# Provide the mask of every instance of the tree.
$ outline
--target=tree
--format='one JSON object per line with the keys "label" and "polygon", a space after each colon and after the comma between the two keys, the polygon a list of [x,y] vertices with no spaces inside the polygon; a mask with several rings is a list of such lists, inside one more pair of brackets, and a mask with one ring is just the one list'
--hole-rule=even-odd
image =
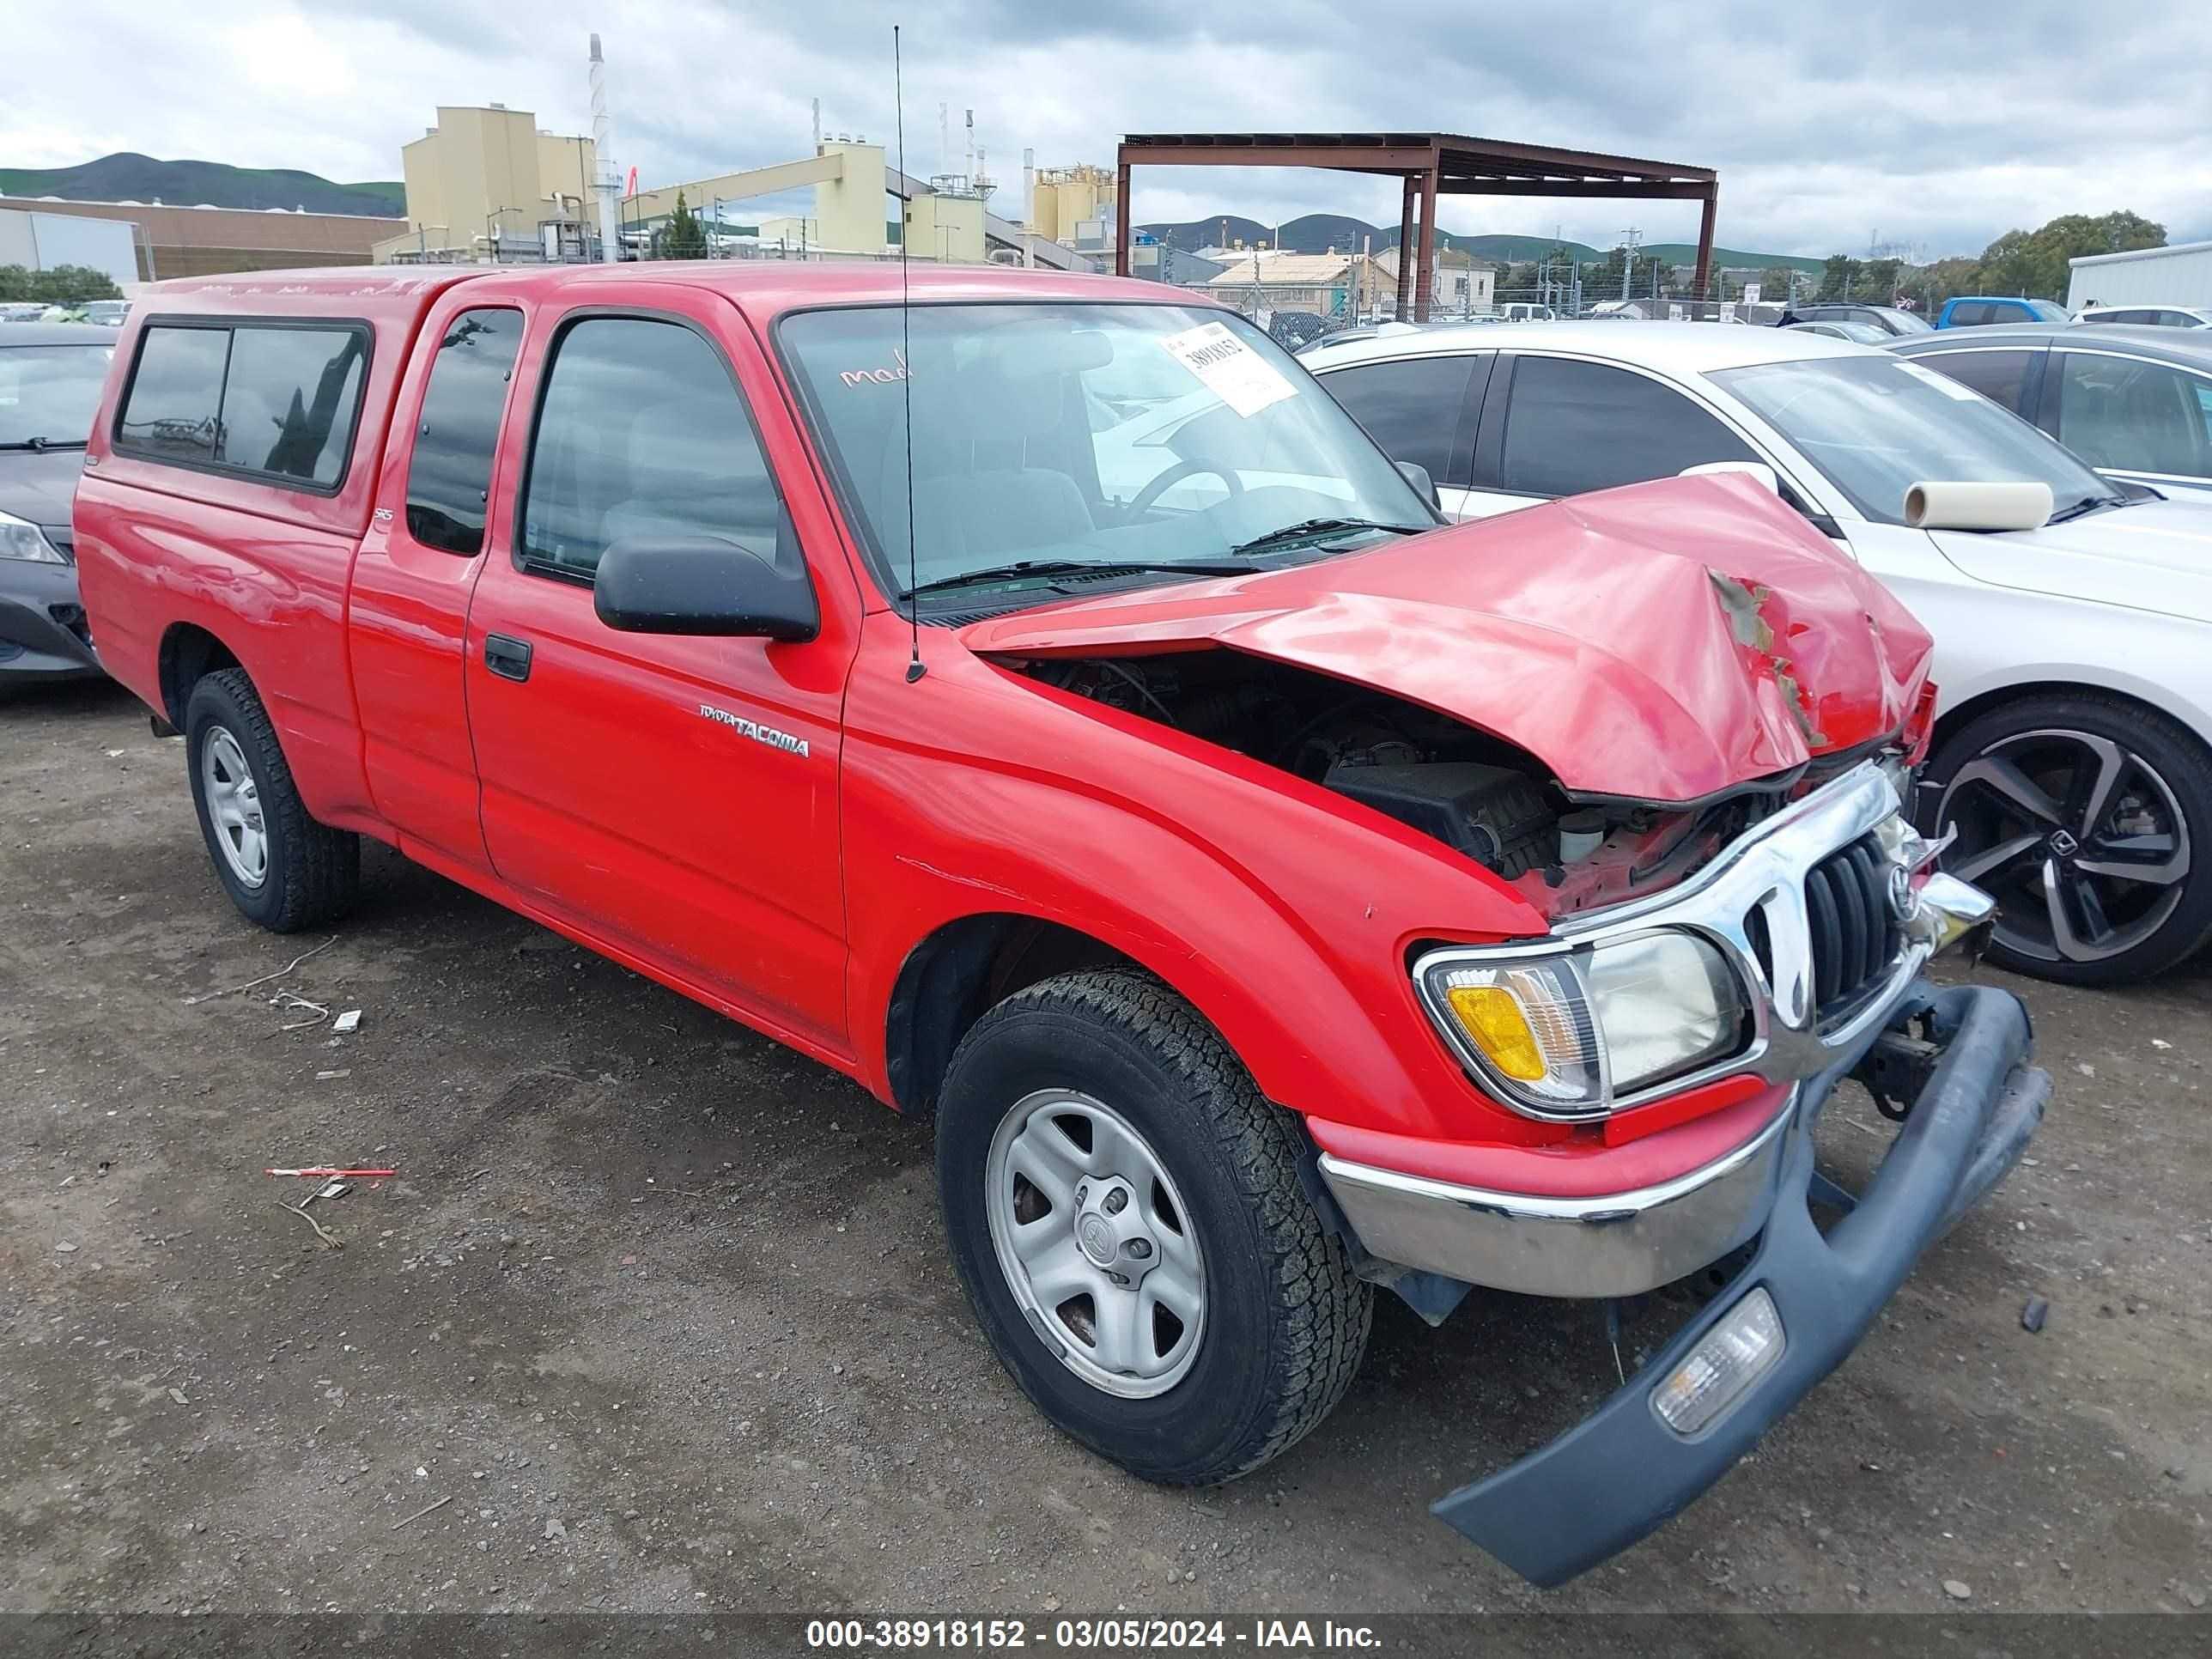
{"label": "tree", "polygon": [[1886,305],[1893,303],[1899,292],[1904,269],[1902,260],[1893,258],[1868,259],[1861,267],[1858,287],[1861,296],[1871,303]]}
{"label": "tree", "polygon": [[1862,297],[1862,262],[1847,255],[1838,253],[1827,257],[1816,296],[1820,301],[1844,301]]}
{"label": "tree", "polygon": [[0,301],[32,301],[52,305],[121,297],[120,290],[105,273],[88,266],[61,265],[34,270],[19,264],[0,266]]}
{"label": "tree", "polygon": [[679,190],[673,214],[660,239],[660,257],[674,259],[706,258],[708,251],[703,226],[696,215],[688,208],[684,192]]}
{"label": "tree", "polygon": [[2165,246],[2166,228],[2126,210],[2115,210],[2100,216],[2068,215],[2054,218],[2034,231],[2011,229],[1985,247],[1980,261],[1983,292],[2063,300],[2069,283],[2071,258]]}
{"label": "tree", "polygon": [[1786,302],[1791,295],[1793,280],[1802,275],[1791,266],[1772,266],[1762,270],[1758,280],[1762,301]]}

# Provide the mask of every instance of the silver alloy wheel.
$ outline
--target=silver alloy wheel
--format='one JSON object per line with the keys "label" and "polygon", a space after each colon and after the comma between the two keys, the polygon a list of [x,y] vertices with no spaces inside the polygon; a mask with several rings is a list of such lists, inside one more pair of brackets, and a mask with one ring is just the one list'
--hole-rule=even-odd
{"label": "silver alloy wheel", "polygon": [[208,728],[201,750],[201,779],[209,816],[221,854],[234,876],[246,887],[258,889],[267,877],[268,836],[256,781],[238,740],[228,728],[216,725]]}
{"label": "silver alloy wheel", "polygon": [[2164,925],[2183,897],[2191,860],[2188,822],[2170,787],[2147,759],[2103,736],[2080,731],[2043,729],[2003,738],[1960,769],[1946,786],[1937,813],[1941,829],[1959,833],[1941,862],[1948,872],[1986,890],[1999,901],[1996,941],[2023,957],[2051,961],[2096,962],[2142,945]]}
{"label": "silver alloy wheel", "polygon": [[1191,1370],[1205,1332],[1206,1282],[1204,1259],[1182,1198],[1158,1154],[1127,1120],[1098,1101],[1071,1090],[1032,1092],[1014,1104],[994,1133],[986,1166],[986,1212],[997,1261],[1025,1316],[1071,1370],[1098,1389],[1124,1398],[1152,1398],[1173,1388]]}

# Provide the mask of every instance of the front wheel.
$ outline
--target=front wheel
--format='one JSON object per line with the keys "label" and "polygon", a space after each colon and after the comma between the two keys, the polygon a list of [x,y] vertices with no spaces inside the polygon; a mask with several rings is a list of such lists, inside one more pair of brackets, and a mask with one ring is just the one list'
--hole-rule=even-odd
{"label": "front wheel", "polygon": [[2193,736],[2160,714],[2115,696],[2082,692],[2030,696],[1978,715],[1947,738],[1927,769],[1933,801],[1925,827],[1933,833],[1957,831],[1942,867],[1988,891],[1999,903],[1990,954],[2002,966],[2051,981],[2089,985],[2142,978],[2186,959],[2212,935],[2212,885],[2203,860],[2212,851],[2212,758]]}
{"label": "front wheel", "polygon": [[937,1170],[948,1238],[960,1277],[994,1349],[1020,1385],[1056,1426],[1142,1478],[1179,1485],[1224,1481],[1267,1462],[1314,1427],[1341,1397],[1364,1351],[1372,1299],[1300,1184],[1298,1139],[1215,1033],[1170,990],[1133,971],[1065,975],[1020,991],[980,1019],[957,1051],[940,1095]]}

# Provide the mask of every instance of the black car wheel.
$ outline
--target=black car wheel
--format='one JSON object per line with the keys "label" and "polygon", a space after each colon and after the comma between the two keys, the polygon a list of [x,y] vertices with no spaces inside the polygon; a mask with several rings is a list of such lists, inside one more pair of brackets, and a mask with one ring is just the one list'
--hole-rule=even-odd
{"label": "black car wheel", "polygon": [[2000,905],[1990,954],[2003,965],[2035,976],[2077,984],[2110,983],[2153,975],[2192,955],[2212,933],[2212,889],[2203,863],[2212,854],[2212,757],[2193,737],[2160,714],[2118,698],[2087,692],[2033,696],[1977,716],[1948,738],[1929,766],[1930,833],[1956,832],[1942,867],[1992,894]]}

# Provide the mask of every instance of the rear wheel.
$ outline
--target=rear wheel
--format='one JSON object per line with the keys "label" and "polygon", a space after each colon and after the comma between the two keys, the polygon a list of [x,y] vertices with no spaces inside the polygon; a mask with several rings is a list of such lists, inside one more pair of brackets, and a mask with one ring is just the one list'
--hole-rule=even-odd
{"label": "rear wheel", "polygon": [[1301,1186],[1298,1138],[1210,1027],[1166,988],[1135,972],[1099,970],[1048,980],[1012,996],[976,1023],[955,1054],[940,1097],[937,1168],[949,1242],[963,1285],[995,1352],[1024,1390],[1056,1426],[1145,1479],[1190,1485],[1229,1480],[1268,1461],[1313,1428],[1342,1396],[1364,1350],[1372,1299]]}
{"label": "rear wheel", "polygon": [[2212,886],[2203,861],[2212,851],[2212,757],[2191,734],[2161,715],[2122,699],[2086,692],[2032,696],[1978,716],[1948,737],[1928,768],[1935,794],[1931,831],[1957,830],[1942,867],[1991,893],[1999,907],[1990,955],[2003,965],[2039,977],[2084,985],[2114,982],[2154,974],[2191,956],[2212,933]]}
{"label": "rear wheel", "polygon": [[289,933],[334,921],[352,907],[359,887],[359,837],[321,824],[307,813],[265,708],[244,671],[228,668],[197,681],[186,702],[185,732],[194,804],[218,878],[241,914],[272,932]]}

